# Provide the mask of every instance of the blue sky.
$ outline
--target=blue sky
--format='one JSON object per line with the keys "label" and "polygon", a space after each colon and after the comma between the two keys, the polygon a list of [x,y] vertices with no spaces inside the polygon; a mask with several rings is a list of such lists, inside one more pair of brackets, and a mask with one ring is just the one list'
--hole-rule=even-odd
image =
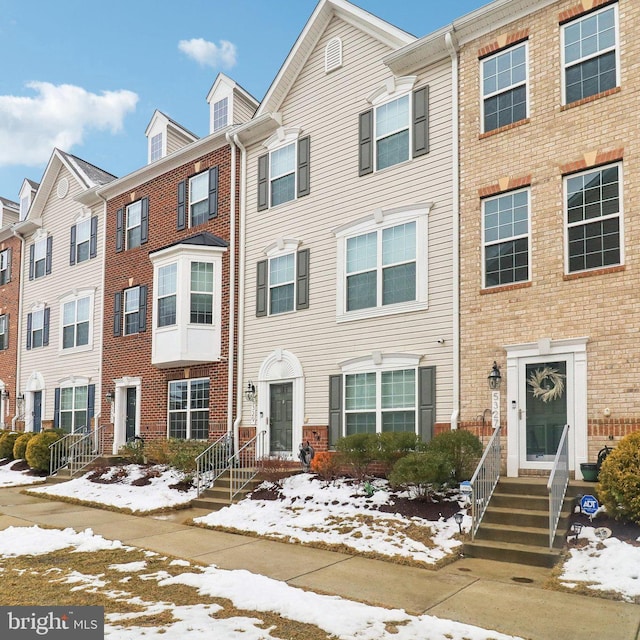
{"label": "blue sky", "polygon": [[[88,3],[84,0],[0,0],[0,196],[16,201],[24,177],[39,182],[55,145],[120,177],[147,163],[147,148],[144,133],[155,109],[163,112],[200,137],[208,135],[208,106],[205,98],[219,70],[227,74],[260,101],[317,4],[315,0],[112,0],[102,3]],[[424,35],[487,3],[487,0],[354,0],[354,4],[416,36]]]}

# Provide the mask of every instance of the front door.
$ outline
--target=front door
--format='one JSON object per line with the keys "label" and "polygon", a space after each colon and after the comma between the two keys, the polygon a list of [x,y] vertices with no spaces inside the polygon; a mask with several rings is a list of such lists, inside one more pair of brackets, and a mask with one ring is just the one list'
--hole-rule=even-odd
{"label": "front door", "polygon": [[40,433],[42,426],[42,391],[35,391],[33,394],[32,423],[34,433]]}
{"label": "front door", "polygon": [[137,395],[137,389],[134,387],[126,387],[126,402],[125,425],[125,439],[128,441],[134,438],[136,434]]}
{"label": "front door", "polygon": [[286,383],[270,384],[270,407],[269,432],[270,450],[271,454],[286,453],[293,453],[292,430],[293,423],[292,416],[293,385],[290,381]]}
{"label": "front door", "polygon": [[570,357],[552,357],[529,359],[520,362],[520,413],[519,418],[520,436],[520,464],[522,468],[548,468],[554,460],[564,426],[572,423],[571,407],[572,389],[572,363]]}

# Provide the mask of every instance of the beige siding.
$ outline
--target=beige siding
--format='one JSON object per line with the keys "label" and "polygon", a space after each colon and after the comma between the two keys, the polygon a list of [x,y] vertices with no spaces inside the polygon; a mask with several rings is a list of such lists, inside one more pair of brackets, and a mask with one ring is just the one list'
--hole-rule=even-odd
{"label": "beige siding", "polygon": [[175,130],[168,127],[166,135],[167,135],[167,155],[171,155],[170,154],[181,149],[193,141],[193,140],[184,136],[180,134]]}
{"label": "beige siding", "polygon": [[[392,75],[380,60],[390,50],[354,27],[334,18],[312,52],[281,108],[284,127],[300,127],[311,139],[311,195],[265,211],[257,212],[257,157],[267,150],[258,144],[248,150],[245,333],[244,379],[255,379],[262,362],[276,347],[290,350],[300,359],[305,375],[305,418],[308,424],[328,424],[328,375],[340,373],[339,362],[352,358],[369,355],[376,349],[384,354],[402,352],[422,355],[421,364],[437,366],[437,422],[449,422],[452,410],[452,190],[450,62],[445,61],[421,72],[415,86],[430,85],[430,154],[364,177],[358,177],[358,114],[370,108],[365,98]],[[336,277],[337,242],[332,229],[371,214],[375,209],[433,202],[428,218],[428,310],[336,323]],[[279,237],[297,239],[310,250],[310,309],[282,315],[255,318],[256,262],[264,257],[264,249]],[[343,42],[343,68],[328,74],[324,72],[324,49],[329,39],[337,35]]]}
{"label": "beige siding", "polygon": [[[32,236],[26,237],[23,274],[24,292],[21,314],[21,354],[20,389],[25,391],[30,376],[36,372],[42,375],[45,385],[43,395],[42,420],[52,420],[54,411],[54,389],[59,386],[61,381],[72,376],[89,378],[89,384],[96,384],[96,395],[100,390],[100,352],[103,310],[102,266],[104,258],[103,239],[103,216],[101,207],[94,208],[92,215],[98,215],[97,257],[73,266],[69,265],[70,247],[70,230],[83,207],[72,199],[82,190],[75,179],[66,168],[62,167],[53,185],[42,215],[42,227],[53,238],[51,274],[29,281],[29,257],[30,247],[33,243]],[[92,349],[75,353],[62,353],[61,325],[62,321],[60,299],[75,290],[91,289],[94,293],[91,326]],[[27,315],[36,303],[45,303],[50,309],[50,334],[48,347],[26,350]],[[61,199],[57,197],[57,185],[63,177],[68,180],[69,188],[67,195]]]}
{"label": "beige siding", "polygon": [[256,108],[254,105],[250,105],[240,96],[234,93],[233,102],[233,124],[240,124],[249,121],[255,112]]}

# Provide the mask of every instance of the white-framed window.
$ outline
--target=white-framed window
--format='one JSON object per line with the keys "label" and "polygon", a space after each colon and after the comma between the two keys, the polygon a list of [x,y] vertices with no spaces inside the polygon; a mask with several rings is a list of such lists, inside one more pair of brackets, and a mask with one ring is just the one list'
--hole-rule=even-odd
{"label": "white-framed window", "polygon": [[0,315],[0,350],[6,350],[8,347],[8,335],[9,331],[8,322],[8,314]]}
{"label": "white-framed window", "polygon": [[206,440],[209,435],[209,410],[210,382],[208,378],[200,378],[198,379],[178,380],[169,382],[168,415],[168,436],[172,438]]}
{"label": "white-framed window", "polygon": [[406,94],[375,107],[374,112],[375,148],[376,169],[381,170],[408,160],[410,156],[410,95]]}
{"label": "white-framed window", "polygon": [[190,226],[195,226],[205,223],[209,217],[209,171],[207,170],[189,179],[189,206]]}
{"label": "white-framed window", "polygon": [[38,278],[43,277],[46,273],[47,247],[47,237],[37,240],[33,246],[33,277]]}
{"label": "white-framed window", "polygon": [[213,324],[214,271],[212,262],[199,262],[191,261],[190,296],[190,322],[196,324]]}
{"label": "white-framed window", "polygon": [[289,253],[284,255],[269,259],[269,316],[294,310],[295,294],[295,253]]}
{"label": "white-framed window", "polygon": [[129,335],[138,333],[139,329],[140,303],[140,287],[136,286],[124,290],[124,322],[123,331],[124,335]]}
{"label": "white-framed window", "polygon": [[569,104],[617,87],[619,83],[619,66],[617,45],[618,39],[618,5],[616,3],[585,15],[562,25],[562,47],[564,104]]}
{"label": "white-framed window", "polygon": [[89,260],[90,256],[91,223],[91,218],[87,218],[76,223],[76,230],[75,261],[78,263]]}
{"label": "white-framed window", "polygon": [[46,307],[34,310],[31,314],[28,315],[28,326],[30,317],[30,325],[28,328],[28,342],[27,347],[28,349],[46,346],[45,333],[46,322],[45,324]]}
{"label": "white-framed window", "polygon": [[0,285],[7,284],[11,279],[11,257],[12,253],[10,248],[0,251]]}
{"label": "white-framed window", "polygon": [[131,204],[126,207],[126,248],[129,249],[140,246],[141,242],[141,225],[142,201],[140,200]]}
{"label": "white-framed window", "polygon": [[527,117],[528,43],[523,42],[481,60],[482,74],[482,96],[483,132],[488,132],[522,120]]}
{"label": "white-framed window", "polygon": [[482,225],[484,259],[483,263],[484,283],[485,288],[515,283],[529,280],[529,265],[530,245],[529,224],[530,194],[528,188],[515,191],[484,199],[482,203]]}
{"label": "white-framed window", "polygon": [[88,419],[88,386],[84,385],[80,386],[64,387],[60,388],[60,401],[59,428],[68,433],[72,433],[80,429],[90,427],[87,423]]}
{"label": "white-framed window", "polygon": [[269,177],[270,187],[270,203],[272,207],[285,202],[295,199],[296,173],[296,144],[292,143],[270,152],[270,173]]}
{"label": "white-framed window", "polygon": [[153,162],[162,158],[163,156],[163,133],[159,132],[151,137],[150,144],[150,161]]}
{"label": "white-framed window", "polygon": [[86,296],[71,300],[63,303],[62,312],[62,349],[72,349],[90,344],[90,337],[91,296]]}
{"label": "white-framed window", "polygon": [[427,307],[427,216],[430,207],[413,209],[409,207],[377,212],[355,223],[348,224],[334,231],[338,239],[338,263],[337,302],[338,320],[356,319],[384,314],[423,309]]}
{"label": "white-framed window", "polygon": [[564,177],[567,271],[571,273],[623,264],[622,227],[622,163],[609,165]]}
{"label": "white-framed window", "polygon": [[160,267],[158,270],[157,289],[157,327],[164,327],[176,324],[177,310],[176,302],[177,298],[177,262]]}
{"label": "white-framed window", "polygon": [[213,104],[213,132],[215,132],[226,127],[228,123],[228,106],[229,102],[228,97],[225,97]]}

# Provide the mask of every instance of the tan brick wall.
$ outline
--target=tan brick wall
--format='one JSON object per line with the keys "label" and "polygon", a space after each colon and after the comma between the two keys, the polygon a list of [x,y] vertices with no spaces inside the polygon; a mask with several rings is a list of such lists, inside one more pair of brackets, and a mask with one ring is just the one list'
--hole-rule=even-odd
{"label": "tan brick wall", "polygon": [[[461,179],[460,218],[461,256],[461,423],[474,423],[490,401],[486,378],[495,359],[506,375],[506,345],[534,342],[541,338],[562,339],[587,336],[588,379],[587,414],[590,458],[594,458],[600,447],[640,427],[640,217],[636,214],[640,200],[640,135],[637,123],[637,88],[640,82],[640,45],[633,29],[640,23],[640,3],[633,0],[619,0],[620,88],[563,108],[561,90],[561,31],[559,22],[584,10],[581,2],[562,0],[464,45],[460,52],[460,175]],[[622,158],[624,266],[565,277],[564,248],[563,171],[578,170],[618,158]],[[517,186],[530,181],[531,197],[531,223],[530,284],[483,290],[482,275],[481,196]],[[514,42],[527,32],[529,57],[529,117],[521,123],[484,135],[481,131],[479,51],[486,54],[497,49],[495,43]],[[502,420],[506,421],[506,393],[502,393]],[[604,408],[610,408],[610,418],[604,418]]]}

